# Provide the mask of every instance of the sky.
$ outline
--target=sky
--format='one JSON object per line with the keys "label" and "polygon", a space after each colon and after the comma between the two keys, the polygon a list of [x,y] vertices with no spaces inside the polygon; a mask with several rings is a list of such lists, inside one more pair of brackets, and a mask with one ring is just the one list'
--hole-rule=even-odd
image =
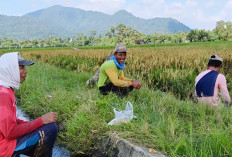
{"label": "sky", "polygon": [[222,20],[226,22],[232,22],[232,0],[0,0],[0,14],[10,16],[21,16],[27,13],[50,7],[55,5],[59,5],[69,7],[77,8],[90,11],[97,11],[102,12],[106,14],[112,15],[120,10],[125,10],[137,17],[148,19],[159,17],[166,18],[173,18],[186,25],[192,29],[198,29],[213,30],[216,26],[216,22]]}

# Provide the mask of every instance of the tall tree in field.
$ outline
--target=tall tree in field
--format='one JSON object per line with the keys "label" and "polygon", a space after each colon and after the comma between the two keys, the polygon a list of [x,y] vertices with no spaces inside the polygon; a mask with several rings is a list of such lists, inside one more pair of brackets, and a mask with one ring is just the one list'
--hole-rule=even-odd
{"label": "tall tree in field", "polygon": [[159,43],[160,42],[159,39],[160,34],[159,34],[155,32],[152,36],[152,39],[153,43]]}
{"label": "tall tree in field", "polygon": [[218,35],[219,40],[223,40],[225,41],[231,39],[232,39],[232,23],[230,22],[219,21],[216,23],[216,27],[213,31]]}
{"label": "tall tree in field", "polygon": [[209,37],[208,35],[209,39],[207,40],[212,41],[218,40],[219,37],[218,36],[214,31],[208,31],[208,33]]}
{"label": "tall tree in field", "polygon": [[12,45],[13,42],[10,38],[4,37],[2,41],[2,46],[6,48],[9,48],[10,49]]}
{"label": "tall tree in field", "polygon": [[95,38],[97,37],[95,37],[97,33],[95,30],[92,30],[88,38],[89,42],[89,46],[93,46],[94,44]]}
{"label": "tall tree in field", "polygon": [[31,41],[29,40],[27,40],[25,41],[26,47],[32,47],[33,46]]}
{"label": "tall tree in field", "polygon": [[65,38],[62,42],[62,47],[70,46],[72,41],[72,39],[70,38]]}
{"label": "tall tree in field", "polygon": [[123,24],[119,24],[116,28],[115,31],[115,35],[114,35],[116,38],[118,43],[130,44],[134,44],[136,40],[138,40],[144,38],[144,35],[136,30]]}
{"label": "tall tree in field", "polygon": [[19,41],[15,40],[13,40],[12,43],[12,45],[10,45],[16,48],[20,47],[19,46]]}
{"label": "tall tree in field", "polygon": [[116,34],[116,35],[119,43],[124,41],[123,40],[127,35],[127,30],[128,32],[127,28],[128,29],[126,25],[122,24],[119,24],[116,28],[117,33]]}
{"label": "tall tree in field", "polygon": [[110,27],[112,28],[108,31],[107,31],[105,35],[109,37],[109,38],[113,38],[111,37],[115,36],[115,32],[116,28],[113,26]]}
{"label": "tall tree in field", "polygon": [[192,30],[188,33],[187,38],[190,42],[195,42],[199,41],[198,36],[198,30],[194,29],[195,30]]}
{"label": "tall tree in field", "polygon": [[89,45],[89,41],[86,36],[82,33],[78,33],[76,37],[73,37],[73,41],[71,42],[71,46],[82,46]]}
{"label": "tall tree in field", "polygon": [[188,32],[184,31],[185,32],[179,32],[171,35],[171,42],[178,43],[187,42],[187,38]]}
{"label": "tall tree in field", "polygon": [[55,47],[61,45],[61,38],[57,38],[59,37],[51,36],[53,37],[49,37],[49,45],[53,47]]}
{"label": "tall tree in field", "polygon": [[38,40],[32,40],[31,43],[32,43],[32,47],[37,47],[39,43]]}
{"label": "tall tree in field", "polygon": [[209,35],[207,31],[205,30],[199,30],[198,33],[198,41],[208,41],[209,37]]}
{"label": "tall tree in field", "polygon": [[146,43],[149,44],[155,43],[154,42],[152,35],[143,35],[141,39],[142,40]]}

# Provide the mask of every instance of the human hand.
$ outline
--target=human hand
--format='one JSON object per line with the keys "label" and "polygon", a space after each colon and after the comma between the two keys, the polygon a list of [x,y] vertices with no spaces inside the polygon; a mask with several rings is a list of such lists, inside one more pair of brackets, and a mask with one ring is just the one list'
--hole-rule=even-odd
{"label": "human hand", "polygon": [[136,80],[132,80],[132,87],[136,89],[140,89],[141,87],[140,83]]}
{"label": "human hand", "polygon": [[57,121],[58,116],[57,113],[53,112],[50,112],[41,116],[43,123],[44,124],[52,123]]}

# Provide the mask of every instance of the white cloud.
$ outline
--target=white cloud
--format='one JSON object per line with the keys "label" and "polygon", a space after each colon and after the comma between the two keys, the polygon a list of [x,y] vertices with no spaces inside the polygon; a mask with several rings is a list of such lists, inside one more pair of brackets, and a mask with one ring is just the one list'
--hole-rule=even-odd
{"label": "white cloud", "polygon": [[228,21],[232,21],[232,16],[231,18],[232,12],[232,0],[228,1],[224,6],[224,7],[220,13],[218,14],[217,18],[221,20]]}
{"label": "white cloud", "polygon": [[[229,17],[231,21],[232,7],[232,0],[226,3],[222,2],[227,0],[223,0],[220,3],[214,0],[213,0],[206,2],[199,0],[187,0],[183,2],[181,1],[168,2],[162,0],[157,2],[157,1],[152,2],[151,0],[139,0],[140,3],[136,3],[127,7],[127,10],[131,12],[133,14],[139,17],[145,18],[166,17],[166,18],[170,17],[176,19],[191,28],[196,29],[203,29],[210,30],[214,29],[217,21],[225,19],[229,19]],[[223,7],[223,5],[225,6],[227,7]]]}
{"label": "white cloud", "polygon": [[[220,6],[215,2],[217,1],[211,1],[207,3],[206,3],[204,7],[198,7],[193,9],[196,9],[192,15],[193,15],[192,17],[188,14],[189,18],[190,16],[192,21],[191,23],[196,26],[192,27],[194,28],[210,30],[214,29],[216,26],[216,22],[221,20],[228,21],[232,21],[232,19],[230,15],[232,14],[232,0],[228,1],[230,2],[224,3],[220,2],[221,4],[221,6]],[[187,18],[182,21],[188,22]]]}
{"label": "white cloud", "polygon": [[231,8],[232,6],[232,0],[230,0],[227,4],[227,6]]}

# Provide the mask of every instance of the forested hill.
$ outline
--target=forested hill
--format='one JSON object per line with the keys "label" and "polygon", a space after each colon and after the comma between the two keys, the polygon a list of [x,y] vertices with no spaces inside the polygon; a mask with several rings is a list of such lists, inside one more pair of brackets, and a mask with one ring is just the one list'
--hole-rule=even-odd
{"label": "forested hill", "polygon": [[147,34],[170,32],[173,33],[181,31],[190,31],[190,28],[174,19],[170,18],[158,18],[148,19],[148,20],[136,17],[124,10],[118,11],[113,15],[109,15],[102,13],[94,11],[87,11],[75,8],[65,7],[56,5],[56,6],[51,7],[33,12],[32,12],[20,17],[16,16],[0,16],[0,37],[7,37],[20,40],[31,39],[45,38],[49,36],[55,36],[63,38],[68,37],[72,37],[78,33],[89,34],[93,29],[99,34],[103,35],[110,30],[111,26],[116,26],[120,24],[126,25],[142,33]]}
{"label": "forested hill", "polygon": [[58,26],[54,26],[40,20],[28,17],[8,16],[0,15],[0,38],[2,38],[6,37],[12,39],[24,40],[31,39],[46,38],[46,37],[54,35],[59,36],[63,36],[66,32]]}

